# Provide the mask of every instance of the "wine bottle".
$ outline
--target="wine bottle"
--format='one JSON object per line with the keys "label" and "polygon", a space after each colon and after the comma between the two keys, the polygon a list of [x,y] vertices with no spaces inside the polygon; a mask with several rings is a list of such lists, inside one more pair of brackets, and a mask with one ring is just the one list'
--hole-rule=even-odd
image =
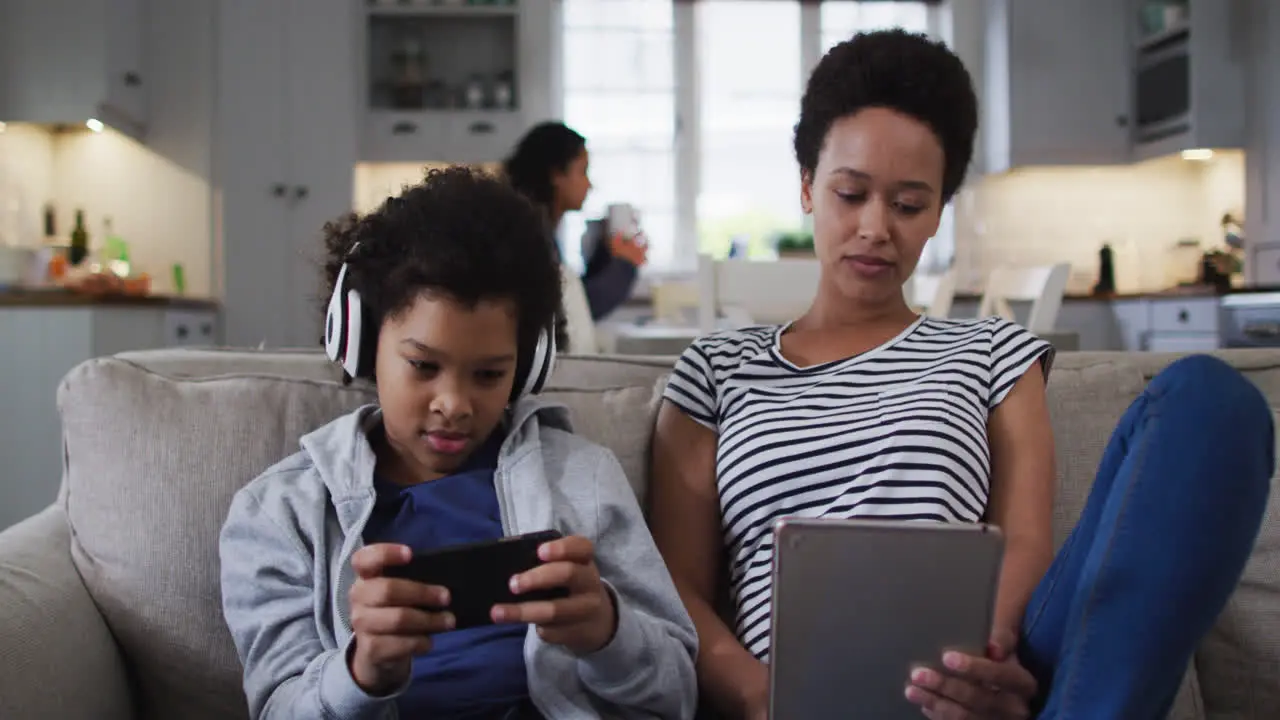
{"label": "wine bottle", "polygon": [[84,221],[84,213],[83,209],[77,209],[75,215],[75,225],[71,234],[70,239],[69,261],[72,266],[78,266],[86,257],[88,253],[88,233]]}

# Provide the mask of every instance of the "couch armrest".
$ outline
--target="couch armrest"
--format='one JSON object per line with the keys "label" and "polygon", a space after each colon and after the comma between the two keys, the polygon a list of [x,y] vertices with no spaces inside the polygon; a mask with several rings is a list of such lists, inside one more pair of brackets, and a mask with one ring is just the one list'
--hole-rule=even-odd
{"label": "couch armrest", "polygon": [[104,720],[127,720],[134,715],[125,667],[110,632],[87,591],[70,557],[70,530],[63,509],[56,505],[0,533],[0,640],[0,718],[100,718]]}

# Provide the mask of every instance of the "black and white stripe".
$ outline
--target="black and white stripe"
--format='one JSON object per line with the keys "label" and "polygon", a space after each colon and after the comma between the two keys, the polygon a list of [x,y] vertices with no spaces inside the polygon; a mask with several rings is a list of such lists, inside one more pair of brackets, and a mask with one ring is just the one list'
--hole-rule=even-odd
{"label": "black and white stripe", "polygon": [[685,352],[674,371],[664,396],[694,419],[718,433],[717,480],[731,586],[737,610],[737,634],[749,651],[767,660],[770,644],[772,525],[780,517],[871,517],[942,522],[976,522],[984,515],[989,493],[990,462],[986,430],[988,414],[1039,358],[1047,374],[1052,358],[1052,346],[1019,326],[1001,319],[947,320],[921,318],[889,342],[859,356],[801,369],[781,356],[778,343],[783,327],[758,327],[720,333],[700,339]]}

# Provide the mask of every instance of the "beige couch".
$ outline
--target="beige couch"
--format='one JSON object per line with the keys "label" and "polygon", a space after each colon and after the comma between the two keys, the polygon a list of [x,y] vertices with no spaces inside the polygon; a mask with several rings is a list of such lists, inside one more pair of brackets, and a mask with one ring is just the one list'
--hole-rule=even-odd
{"label": "beige couch", "polygon": [[[71,371],[57,394],[66,436],[67,468],[57,503],[0,535],[0,718],[180,718],[186,720],[244,717],[237,660],[220,615],[217,538],[231,494],[271,463],[296,449],[299,435],[374,397],[367,388],[341,386],[332,367],[317,354],[157,351],[91,361]],[[1220,621],[1197,653],[1172,718],[1280,718],[1280,515],[1280,494],[1273,494],[1270,515],[1244,580]],[[1171,359],[1169,355],[1061,354],[1049,387],[1057,441],[1060,484],[1056,524],[1059,541],[1080,508],[1111,427],[1151,374]],[[638,492],[643,495],[646,446],[669,360],[566,358],[560,364],[551,395],[569,405],[583,434],[614,448]],[[1225,353],[1280,404],[1280,352]]]}

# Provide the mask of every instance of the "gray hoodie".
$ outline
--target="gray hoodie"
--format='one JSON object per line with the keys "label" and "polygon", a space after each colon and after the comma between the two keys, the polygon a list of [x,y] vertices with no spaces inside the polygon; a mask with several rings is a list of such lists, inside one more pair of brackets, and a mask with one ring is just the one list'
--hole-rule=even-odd
{"label": "gray hoodie", "polygon": [[[374,507],[374,452],[366,437],[382,420],[375,406],[362,407],[301,438],[302,451],[273,466],[235,495],[220,537],[221,574],[224,614],[244,669],[244,686],[252,718],[284,719],[389,720],[398,716],[393,699],[366,695],[353,681],[344,657],[353,638],[347,597],[354,580],[350,557],[362,544],[362,531]],[[515,406],[509,434],[501,449],[494,480],[506,535],[553,528],[594,541],[598,570],[617,598],[618,624],[615,637],[605,648],[582,658],[542,641],[531,626],[523,647],[532,701],[549,720],[600,718],[693,718],[697,701],[694,662],[697,649],[696,633],[646,526],[639,506],[613,453],[572,434],[566,409],[529,398]]]}

